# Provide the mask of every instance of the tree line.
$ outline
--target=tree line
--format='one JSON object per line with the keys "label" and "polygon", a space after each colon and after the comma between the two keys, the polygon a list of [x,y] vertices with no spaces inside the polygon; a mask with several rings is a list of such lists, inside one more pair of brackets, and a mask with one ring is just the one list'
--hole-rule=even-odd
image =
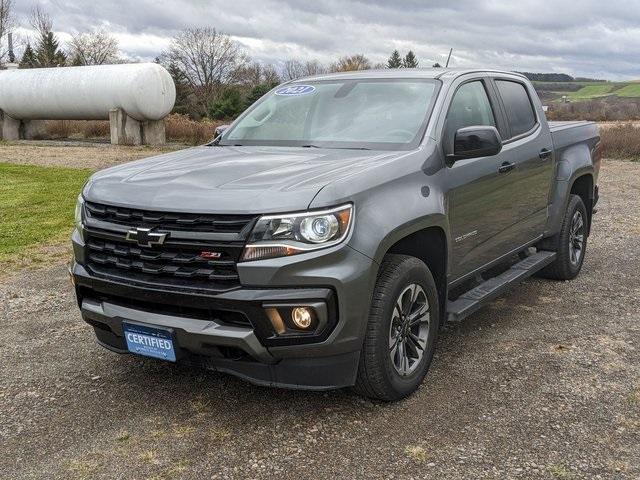
{"label": "tree line", "polygon": [[[288,59],[276,65],[253,61],[236,40],[212,27],[196,27],[185,29],[172,38],[169,47],[154,60],[165,66],[174,79],[177,92],[175,112],[187,115],[195,119],[206,117],[214,119],[233,118],[279,83],[317,74],[378,68],[415,68],[419,66],[419,61],[413,51],[409,51],[403,56],[395,49],[385,64],[375,64],[363,54],[346,55],[327,64],[314,60]],[[14,60],[19,63],[19,68],[44,68],[112,64],[130,61],[120,52],[117,39],[105,29],[95,29],[73,34],[69,42],[63,43],[55,33],[52,18],[41,6],[35,6],[28,19],[33,35],[21,41],[21,54]],[[4,40],[15,25],[15,20],[12,15],[13,0],[0,0],[0,39]],[[0,43],[0,64],[14,59],[7,58],[9,53],[4,41]]]}

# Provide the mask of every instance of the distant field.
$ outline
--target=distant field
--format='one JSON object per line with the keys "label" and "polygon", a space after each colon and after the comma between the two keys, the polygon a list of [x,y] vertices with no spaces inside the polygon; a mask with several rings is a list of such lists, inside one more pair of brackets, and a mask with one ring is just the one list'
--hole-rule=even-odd
{"label": "distant field", "polygon": [[615,92],[617,96],[622,97],[640,97],[640,83],[633,83],[625,86]]}
{"label": "distant field", "polygon": [[640,98],[640,83],[622,82],[534,82],[534,86],[539,92],[552,101],[561,101],[562,97],[567,96],[572,102],[583,101],[587,101],[608,96],[612,97],[629,98]]}
{"label": "distant field", "polygon": [[604,96],[612,92],[614,88],[614,84],[594,84],[592,85],[588,85],[575,92],[571,92],[567,94],[569,98],[577,100],[582,99],[589,99]]}

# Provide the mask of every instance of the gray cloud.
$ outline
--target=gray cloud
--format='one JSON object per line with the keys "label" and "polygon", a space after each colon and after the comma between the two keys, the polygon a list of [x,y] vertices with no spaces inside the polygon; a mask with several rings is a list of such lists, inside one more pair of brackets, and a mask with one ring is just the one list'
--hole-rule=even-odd
{"label": "gray cloud", "polygon": [[[637,61],[640,57],[640,10],[637,0],[571,0],[459,0],[455,2],[448,0],[378,0],[364,1],[342,0],[307,1],[303,0],[195,0],[153,1],[149,0],[97,2],[93,0],[50,0],[39,3],[53,16],[56,32],[73,33],[98,25],[106,26],[118,36],[123,51],[131,57],[152,59],[165,47],[169,38],[181,29],[190,26],[213,26],[237,39],[253,58],[267,62],[279,62],[291,57],[314,58],[327,62],[343,54],[364,53],[375,62],[383,62],[394,48],[404,51],[413,49],[425,67],[438,60],[453,46],[455,66],[487,66],[518,70],[567,72],[576,75],[617,79],[640,78]],[[26,20],[31,4],[17,1],[18,16]]]}

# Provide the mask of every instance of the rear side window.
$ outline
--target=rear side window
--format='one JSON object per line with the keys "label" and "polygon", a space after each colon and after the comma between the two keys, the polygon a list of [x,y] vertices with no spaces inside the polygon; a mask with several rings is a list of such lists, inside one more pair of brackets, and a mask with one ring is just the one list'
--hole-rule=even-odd
{"label": "rear side window", "polygon": [[453,144],[456,131],[461,128],[475,126],[496,126],[495,120],[492,108],[484,86],[482,81],[474,81],[464,84],[457,90],[453,98],[446,118],[445,137],[445,145],[452,149]]}
{"label": "rear side window", "polygon": [[514,137],[525,133],[531,130],[536,124],[536,120],[535,113],[528,94],[524,85],[517,82],[501,80],[497,80],[496,84],[506,110],[507,119],[511,128],[511,135]]}

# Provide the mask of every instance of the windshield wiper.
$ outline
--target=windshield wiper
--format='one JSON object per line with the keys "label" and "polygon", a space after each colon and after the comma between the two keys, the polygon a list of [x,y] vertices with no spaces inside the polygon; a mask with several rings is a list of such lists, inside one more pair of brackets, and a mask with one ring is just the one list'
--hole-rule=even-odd
{"label": "windshield wiper", "polygon": [[317,148],[334,149],[338,149],[357,150],[370,150],[369,148],[363,147],[323,147],[313,144],[306,144],[308,145],[303,145],[300,147],[305,148]]}

